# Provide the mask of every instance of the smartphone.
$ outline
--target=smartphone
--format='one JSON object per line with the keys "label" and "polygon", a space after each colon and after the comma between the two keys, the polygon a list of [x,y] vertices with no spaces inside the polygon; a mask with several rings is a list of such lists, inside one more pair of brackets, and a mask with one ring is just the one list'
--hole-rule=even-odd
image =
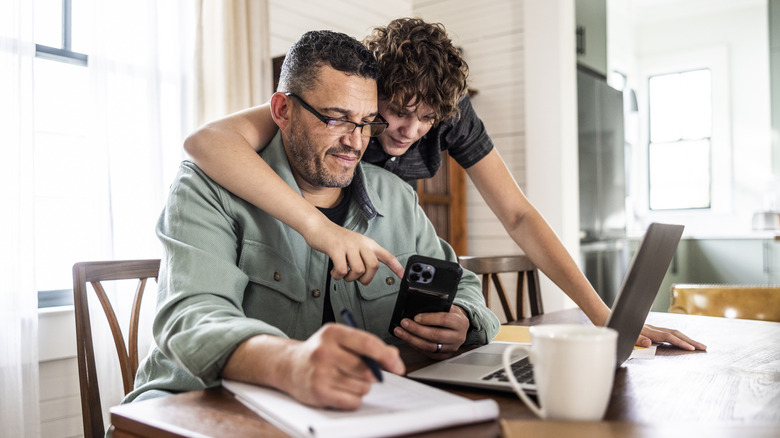
{"label": "smartphone", "polygon": [[400,321],[405,318],[412,318],[419,313],[448,312],[454,299],[463,271],[460,265],[454,262],[417,255],[413,255],[408,259],[388,331],[392,334],[395,328],[400,325]]}

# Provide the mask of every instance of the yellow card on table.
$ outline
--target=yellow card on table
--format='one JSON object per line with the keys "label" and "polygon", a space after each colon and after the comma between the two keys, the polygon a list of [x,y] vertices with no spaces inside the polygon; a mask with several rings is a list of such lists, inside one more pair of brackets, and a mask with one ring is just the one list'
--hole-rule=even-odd
{"label": "yellow card on table", "polygon": [[502,325],[499,332],[493,340],[498,341],[514,342],[527,343],[531,342],[530,334],[528,326]]}

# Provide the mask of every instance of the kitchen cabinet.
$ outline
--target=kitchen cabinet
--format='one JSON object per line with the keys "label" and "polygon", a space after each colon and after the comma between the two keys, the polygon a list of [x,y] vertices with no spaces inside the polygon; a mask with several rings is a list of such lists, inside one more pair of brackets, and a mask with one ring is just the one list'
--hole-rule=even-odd
{"label": "kitchen cabinet", "polygon": [[764,253],[766,270],[766,274],[769,284],[780,285],[780,234],[779,234],[773,238],[775,239],[764,241]]}
{"label": "kitchen cabinet", "polygon": [[576,0],[575,6],[577,62],[581,66],[604,77],[607,75],[607,13],[606,0]]}
{"label": "kitchen cabinet", "polygon": [[691,271],[689,268],[691,258],[690,255],[692,245],[692,241],[688,239],[683,239],[680,242],[657,294],[652,307],[652,311],[666,312],[670,305],[670,295],[671,285],[677,283],[692,283]]}
{"label": "kitchen cabinet", "polygon": [[766,248],[765,243],[772,242],[767,239],[696,239],[692,247],[689,262],[690,275],[696,283],[743,284],[756,284],[769,283]]}

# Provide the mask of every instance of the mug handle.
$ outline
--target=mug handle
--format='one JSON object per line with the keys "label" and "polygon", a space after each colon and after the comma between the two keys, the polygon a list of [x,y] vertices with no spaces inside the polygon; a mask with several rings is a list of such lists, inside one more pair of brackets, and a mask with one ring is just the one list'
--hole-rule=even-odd
{"label": "mug handle", "polygon": [[527,395],[525,393],[519,384],[511,369],[512,362],[511,357],[513,350],[524,350],[529,356],[529,360],[533,361],[532,357],[533,353],[531,346],[521,345],[517,345],[512,345],[505,349],[503,353],[503,367],[509,381],[514,391],[518,396],[527,406],[530,410],[540,418],[545,419],[545,414],[544,409],[538,405]]}

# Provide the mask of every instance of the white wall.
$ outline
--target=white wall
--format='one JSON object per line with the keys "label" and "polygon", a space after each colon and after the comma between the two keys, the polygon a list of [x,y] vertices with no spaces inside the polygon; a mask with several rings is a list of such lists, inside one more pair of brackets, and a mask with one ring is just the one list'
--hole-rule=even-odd
{"label": "white wall", "polygon": [[[476,9],[473,2],[463,0],[414,1],[414,14],[428,21],[443,23],[456,45],[462,48],[464,57],[470,66],[470,87],[478,91],[472,102],[502,157],[520,186],[562,239],[572,254],[579,252],[576,132],[576,92],[573,0],[558,1],[534,0],[521,1],[505,0],[481,1]],[[467,181],[467,219],[469,255],[515,254],[522,252],[508,235],[494,214],[487,206],[472,183]],[[573,305],[553,283],[543,277],[541,286],[546,311],[552,311]]]}
{"label": "white wall", "polygon": [[[475,110],[484,123],[487,131],[508,167],[521,187],[526,188],[525,162],[526,158],[525,137],[526,133],[523,80],[524,76],[523,2],[508,0],[490,0],[481,2],[477,9],[472,2],[460,0],[431,0],[415,2],[415,15],[431,22],[439,22],[443,24],[456,46],[460,47],[470,69],[469,86],[478,92],[472,100]],[[467,180],[467,213],[468,250],[471,255],[517,254],[521,252],[505,231],[496,217],[489,209],[470,180]]]}
{"label": "white wall", "polygon": [[352,0],[314,1],[300,0],[269,0],[269,8],[271,41],[270,48],[273,57],[284,55],[292,44],[305,32],[311,30],[331,30],[345,33],[360,40],[376,26],[387,24],[392,19],[403,16],[408,16],[412,11],[412,0],[373,0],[369,2],[363,2]]}
{"label": "white wall", "polygon": [[[527,195],[551,226],[575,260],[579,258],[579,167],[576,74],[575,23],[574,0],[527,0],[525,21],[526,43],[526,117],[528,153],[525,164],[528,177]],[[547,279],[541,285],[546,312],[575,306],[573,302]]]}
{"label": "white wall", "polygon": [[41,429],[41,436],[58,438],[83,436],[76,348],[74,313],[72,308],[63,307],[39,310],[39,394]]}

